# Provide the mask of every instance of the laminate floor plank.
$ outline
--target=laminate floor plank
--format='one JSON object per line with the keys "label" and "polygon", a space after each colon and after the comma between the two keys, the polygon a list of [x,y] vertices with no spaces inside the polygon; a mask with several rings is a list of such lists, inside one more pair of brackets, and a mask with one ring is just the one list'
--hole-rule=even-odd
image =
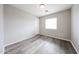
{"label": "laminate floor plank", "polygon": [[70,42],[58,39],[45,36],[41,35],[38,35],[34,37],[27,40],[24,40],[20,42],[10,45],[6,47],[5,48],[5,54],[76,54],[76,52]]}

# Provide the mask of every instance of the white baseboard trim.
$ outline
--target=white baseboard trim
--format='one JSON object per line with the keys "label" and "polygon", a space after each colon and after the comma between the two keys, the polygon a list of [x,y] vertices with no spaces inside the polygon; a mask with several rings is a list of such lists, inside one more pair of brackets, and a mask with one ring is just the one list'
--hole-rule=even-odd
{"label": "white baseboard trim", "polygon": [[39,35],[48,36],[54,38],[55,38],[66,41],[70,42],[72,40],[61,38],[48,35],[45,35],[41,34]]}
{"label": "white baseboard trim", "polygon": [[78,54],[79,54],[78,49],[77,49],[72,41],[70,41],[70,42],[74,48],[77,53]]}
{"label": "white baseboard trim", "polygon": [[[74,43],[70,40],[61,38],[55,37],[52,38],[55,38],[66,41],[70,42],[74,48],[77,53],[78,54],[79,54],[78,50],[74,45]],[[4,46],[4,47],[17,43],[23,41],[22,39],[21,41],[15,42]],[[37,35],[41,35],[43,34],[38,34],[34,35],[28,38],[28,39],[33,37]],[[43,36],[47,36],[52,37],[52,36],[47,35],[43,35]],[[24,38],[24,40],[25,40],[25,39]]]}
{"label": "white baseboard trim", "polygon": [[[60,38],[47,35],[43,35],[46,36],[47,36],[55,38],[66,41],[70,42],[77,53],[78,54],[79,54],[78,50],[74,45],[74,44],[71,40]],[[42,34],[41,33],[41,35],[42,35]]]}
{"label": "white baseboard trim", "polygon": [[27,39],[29,39],[39,34],[34,34],[36,35],[31,35],[27,38],[16,42],[14,42],[3,46],[6,47],[7,47],[7,46],[15,44]]}

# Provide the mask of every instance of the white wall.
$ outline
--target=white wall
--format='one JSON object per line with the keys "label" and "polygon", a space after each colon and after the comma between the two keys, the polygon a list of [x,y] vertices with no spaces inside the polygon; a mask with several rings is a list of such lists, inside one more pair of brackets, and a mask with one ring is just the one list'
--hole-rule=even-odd
{"label": "white wall", "polygon": [[39,32],[38,27],[38,18],[37,17],[30,14],[24,11],[9,5],[4,5],[4,18],[5,20],[4,21],[5,25],[4,23],[5,29],[5,37],[4,44],[5,46],[18,42],[23,40],[26,39],[30,38],[34,36],[39,33],[38,30]]}
{"label": "white wall", "polygon": [[71,27],[71,37],[72,41],[71,41],[74,47],[79,54],[79,5],[73,5],[72,9],[72,13],[71,18],[72,16]]}
{"label": "white wall", "polygon": [[3,53],[4,53],[3,43],[4,37],[4,30],[3,26],[4,28],[3,23],[3,5],[0,4],[0,54]]}
{"label": "white wall", "polygon": [[[43,35],[49,36],[61,39],[65,40],[70,41],[71,37],[71,18],[70,20],[71,16],[71,10],[70,9],[68,10],[62,11],[57,13],[48,15],[46,16],[40,17],[40,27],[39,25],[40,29],[40,34]],[[55,17],[59,18],[57,20],[57,30],[51,29],[45,29],[45,19],[52,18],[54,17]]]}

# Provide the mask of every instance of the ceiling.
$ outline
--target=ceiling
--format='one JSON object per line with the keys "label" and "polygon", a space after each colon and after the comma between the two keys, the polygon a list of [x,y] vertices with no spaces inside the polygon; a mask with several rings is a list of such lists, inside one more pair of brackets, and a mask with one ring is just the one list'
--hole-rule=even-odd
{"label": "ceiling", "polygon": [[[39,17],[44,16],[49,14],[54,13],[65,10],[71,8],[72,4],[45,4],[45,8],[40,8],[40,4],[13,4],[11,5],[17,8],[21,9],[34,15]],[[49,10],[48,11],[48,12],[45,11]]]}

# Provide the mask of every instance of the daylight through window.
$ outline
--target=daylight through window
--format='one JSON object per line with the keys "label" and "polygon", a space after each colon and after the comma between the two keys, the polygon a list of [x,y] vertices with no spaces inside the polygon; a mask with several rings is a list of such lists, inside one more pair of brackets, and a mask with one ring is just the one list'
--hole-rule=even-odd
{"label": "daylight through window", "polygon": [[57,29],[57,17],[54,18],[46,19],[45,24],[45,28],[48,29]]}

